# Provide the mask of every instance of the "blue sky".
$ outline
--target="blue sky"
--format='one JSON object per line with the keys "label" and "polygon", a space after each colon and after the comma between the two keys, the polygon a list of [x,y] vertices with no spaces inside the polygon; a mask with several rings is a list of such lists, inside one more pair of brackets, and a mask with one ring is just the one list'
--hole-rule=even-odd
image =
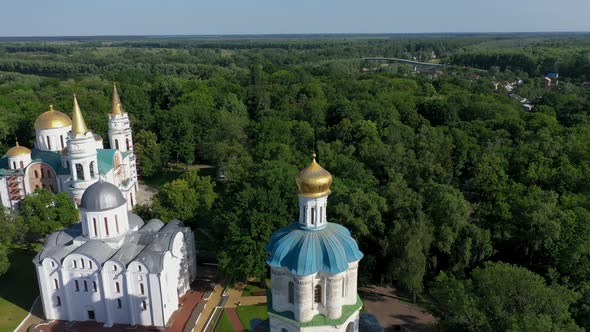
{"label": "blue sky", "polygon": [[590,0],[406,0],[365,0],[361,1],[337,0],[191,0],[4,0],[0,5],[0,36],[161,35],[190,34],[270,34],[297,33],[399,33],[454,32],[574,31],[590,31]]}

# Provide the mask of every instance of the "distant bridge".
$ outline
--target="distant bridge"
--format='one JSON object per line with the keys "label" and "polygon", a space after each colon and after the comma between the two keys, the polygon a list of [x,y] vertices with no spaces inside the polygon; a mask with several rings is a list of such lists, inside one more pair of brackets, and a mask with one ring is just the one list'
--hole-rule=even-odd
{"label": "distant bridge", "polygon": [[434,69],[436,68],[445,66],[444,64],[432,63],[423,62],[410,60],[406,59],[396,58],[374,57],[365,57],[361,59],[363,60],[372,61],[381,61],[394,62],[410,64],[415,66],[415,68]]}

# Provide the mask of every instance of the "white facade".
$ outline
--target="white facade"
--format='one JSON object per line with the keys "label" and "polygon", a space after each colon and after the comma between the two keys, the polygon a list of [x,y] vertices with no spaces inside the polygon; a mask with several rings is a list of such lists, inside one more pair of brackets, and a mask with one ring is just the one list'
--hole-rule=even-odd
{"label": "white facade", "polygon": [[[133,151],[133,140],[128,114],[108,114],[110,149],[104,149],[102,138],[86,128],[79,108],[75,100],[73,113],[78,113],[75,123],[66,115],[53,109],[41,114],[35,123],[36,137],[34,149],[27,154],[7,154],[0,159],[0,205],[9,208],[17,208],[22,199],[39,188],[45,188],[55,193],[67,192],[78,205],[85,189],[99,180],[114,184],[122,191],[127,201],[127,209],[132,210],[136,203],[137,182],[136,157]],[[119,145],[120,149],[115,149],[115,143],[120,140],[125,143]],[[86,130],[79,132],[81,123]]]}
{"label": "white facade", "polygon": [[359,314],[363,304],[357,294],[358,265],[362,255],[355,240],[350,236],[350,232],[342,226],[328,222],[326,210],[332,179],[329,173],[316,163],[315,154],[312,163],[297,175],[299,199],[299,217],[298,221],[274,233],[267,248],[270,254],[267,262],[271,270],[271,290],[268,301],[272,304],[269,313],[270,332],[297,332],[302,331],[333,332],[359,332]]}
{"label": "white facade", "polygon": [[81,223],[49,236],[42,250],[34,259],[45,317],[49,320],[86,321],[104,322],[106,326],[117,324],[156,326],[165,326],[173,312],[179,308],[179,297],[185,293],[196,276],[196,262],[193,232],[179,221],[172,221],[166,225],[155,219],[146,224],[137,216],[127,211],[125,199],[115,186],[104,182],[99,182],[88,188],[81,202]]}

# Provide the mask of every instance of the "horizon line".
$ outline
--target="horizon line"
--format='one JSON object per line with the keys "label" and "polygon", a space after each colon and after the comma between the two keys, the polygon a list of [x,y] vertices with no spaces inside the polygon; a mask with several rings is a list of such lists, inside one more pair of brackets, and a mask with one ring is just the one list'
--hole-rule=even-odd
{"label": "horizon line", "polygon": [[586,31],[495,31],[451,32],[336,32],[287,33],[230,33],[208,34],[107,34],[85,35],[31,35],[9,36],[0,36],[0,39],[12,39],[16,40],[21,39],[58,39],[63,38],[67,39],[84,38],[102,38],[117,37],[115,38],[130,37],[137,38],[142,37],[165,38],[210,37],[238,37],[295,36],[384,36],[417,35],[429,35],[433,36],[442,35],[500,35],[523,34],[548,34],[552,35],[567,34],[590,34],[590,30]]}

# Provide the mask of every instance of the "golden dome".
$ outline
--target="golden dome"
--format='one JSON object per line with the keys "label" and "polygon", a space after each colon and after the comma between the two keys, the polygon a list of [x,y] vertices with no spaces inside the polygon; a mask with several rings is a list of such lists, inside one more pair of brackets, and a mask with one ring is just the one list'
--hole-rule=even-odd
{"label": "golden dome", "polygon": [[31,150],[25,147],[21,146],[20,147],[18,142],[16,142],[16,146],[15,146],[11,148],[5,153],[4,157],[15,157],[27,154],[31,154]]}
{"label": "golden dome", "polygon": [[71,119],[65,114],[61,112],[53,110],[53,105],[50,105],[50,110],[45,112],[38,116],[36,120],[34,125],[35,129],[50,129],[67,127],[72,125]]}
{"label": "golden dome", "polygon": [[312,161],[308,166],[299,172],[296,178],[298,189],[298,194],[308,197],[313,198],[324,196],[331,193],[330,186],[332,182],[332,175],[318,164],[315,159],[316,156],[314,152]]}

